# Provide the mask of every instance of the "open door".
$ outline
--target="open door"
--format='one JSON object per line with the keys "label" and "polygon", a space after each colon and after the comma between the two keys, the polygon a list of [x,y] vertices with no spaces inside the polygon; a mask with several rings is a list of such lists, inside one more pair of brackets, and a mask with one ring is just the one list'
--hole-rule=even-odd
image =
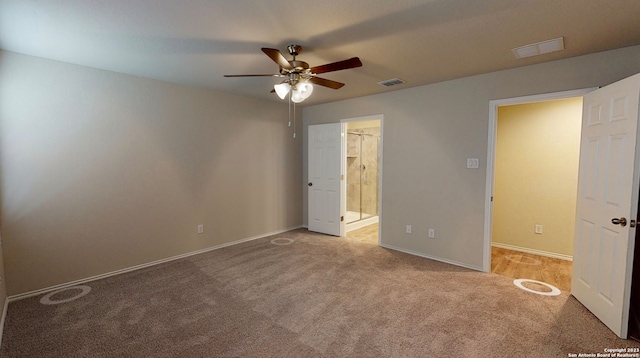
{"label": "open door", "polygon": [[636,220],[637,216],[640,169],[636,140],[638,128],[638,104],[640,96],[640,74],[638,74],[584,95],[576,222],[572,284],[572,294],[587,308],[621,338],[627,338],[629,313],[631,277]]}
{"label": "open door", "polygon": [[308,164],[308,230],[337,236],[341,234],[340,196],[341,154],[342,146],[341,123],[331,123],[333,124],[309,125]]}

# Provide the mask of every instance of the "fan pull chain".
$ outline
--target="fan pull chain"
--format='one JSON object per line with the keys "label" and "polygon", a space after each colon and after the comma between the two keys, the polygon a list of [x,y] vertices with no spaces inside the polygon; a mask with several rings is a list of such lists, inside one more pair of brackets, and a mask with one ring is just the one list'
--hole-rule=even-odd
{"label": "fan pull chain", "polygon": [[290,91],[288,95],[289,95],[288,106],[288,111],[289,118],[288,127],[290,128],[292,123],[291,122],[291,91]]}
{"label": "fan pull chain", "polygon": [[293,108],[293,137],[295,140],[296,136],[296,114],[295,107],[296,105],[294,101]]}
{"label": "fan pull chain", "polygon": [[293,103],[293,136],[294,140],[296,138],[295,111],[295,102],[291,101],[291,90],[288,95],[289,95],[288,108],[288,113],[289,119],[288,126],[290,129],[292,125],[291,116],[291,111],[292,113],[291,107],[291,103]]}

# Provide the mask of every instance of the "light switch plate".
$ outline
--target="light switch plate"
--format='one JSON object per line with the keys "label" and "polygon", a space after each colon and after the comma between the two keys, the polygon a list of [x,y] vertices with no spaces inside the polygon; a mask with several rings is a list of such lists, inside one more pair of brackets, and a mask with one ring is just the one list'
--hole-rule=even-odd
{"label": "light switch plate", "polygon": [[479,168],[479,159],[477,158],[467,158],[467,168],[475,169]]}

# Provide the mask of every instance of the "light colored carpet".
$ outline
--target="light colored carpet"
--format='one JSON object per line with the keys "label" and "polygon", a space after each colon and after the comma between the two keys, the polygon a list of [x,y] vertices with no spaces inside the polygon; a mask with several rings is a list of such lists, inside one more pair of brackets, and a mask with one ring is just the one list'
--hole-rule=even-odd
{"label": "light colored carpet", "polygon": [[[557,297],[540,296],[516,288],[508,277],[477,272],[393,251],[358,241],[315,234],[302,229],[268,238],[260,239],[138,271],[88,283],[92,288],[90,293],[74,301],[57,305],[41,305],[39,296],[10,303],[0,354],[4,357],[433,357],[567,357],[568,353],[602,353],[605,348],[640,347],[640,343],[620,340],[573,298],[564,293]],[[276,237],[294,239],[291,245],[275,245],[270,242]]]}

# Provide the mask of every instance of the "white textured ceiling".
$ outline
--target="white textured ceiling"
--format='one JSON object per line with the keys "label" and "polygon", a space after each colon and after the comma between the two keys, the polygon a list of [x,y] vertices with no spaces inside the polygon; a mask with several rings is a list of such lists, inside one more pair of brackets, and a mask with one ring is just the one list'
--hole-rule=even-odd
{"label": "white textured ceiling", "polygon": [[[278,48],[287,58],[286,45],[301,44],[304,50],[297,58],[315,66],[358,56],[364,65],[359,68],[324,74],[319,76],[346,83],[342,89],[334,90],[317,86],[313,94],[304,104],[317,104],[437,82],[445,80],[640,44],[640,0],[325,0],[319,1],[285,0],[0,0],[0,49],[144,77],[203,87],[241,95],[280,101],[270,90],[280,79],[267,77],[251,78],[224,78],[223,74],[276,73],[278,68],[259,48],[264,47]],[[566,50],[517,61],[510,50],[515,47],[554,38],[564,36]],[[407,84],[386,88],[376,83],[396,77],[406,80]]]}

